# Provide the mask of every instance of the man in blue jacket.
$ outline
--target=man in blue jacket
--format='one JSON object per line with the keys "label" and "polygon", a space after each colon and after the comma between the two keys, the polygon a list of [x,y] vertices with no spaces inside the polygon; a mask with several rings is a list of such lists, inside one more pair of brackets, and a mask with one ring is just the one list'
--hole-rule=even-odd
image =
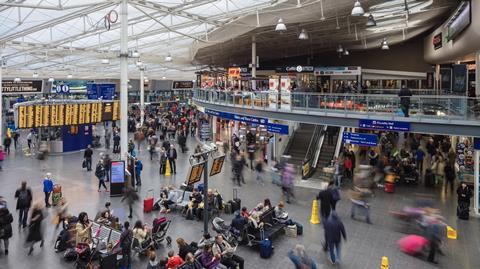
{"label": "man in blue jacket", "polygon": [[135,175],[136,185],[139,186],[141,185],[141,173],[143,169],[143,165],[141,161],[137,158],[135,160]]}
{"label": "man in blue jacket", "polygon": [[[324,225],[326,241],[330,252],[330,256],[332,264],[335,264],[340,261],[341,254],[341,250],[340,245],[342,237],[346,240],[346,234],[344,226],[340,219],[335,211],[332,212],[326,221]],[[336,248],[336,253],[334,252]]]}
{"label": "man in blue jacket", "polygon": [[47,173],[45,178],[43,181],[43,190],[45,194],[45,206],[47,207],[51,207],[50,203],[49,202],[49,198],[53,190],[53,183],[51,177],[51,173]]}

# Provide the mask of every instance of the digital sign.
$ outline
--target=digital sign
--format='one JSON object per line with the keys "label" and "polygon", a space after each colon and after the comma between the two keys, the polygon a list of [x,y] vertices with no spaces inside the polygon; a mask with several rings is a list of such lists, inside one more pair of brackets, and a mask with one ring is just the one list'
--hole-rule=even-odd
{"label": "digital sign", "polygon": [[3,80],[2,83],[2,93],[6,94],[11,93],[17,94],[30,93],[42,93],[43,80],[24,81],[16,82],[12,80]]}
{"label": "digital sign", "polygon": [[21,129],[30,128],[67,126],[71,125],[92,124],[99,123],[105,121],[119,120],[120,116],[120,106],[118,101],[112,101],[108,102],[96,101],[98,102],[78,103],[67,103],[37,104],[29,102],[15,104],[14,108],[16,115],[16,126]]}
{"label": "digital sign", "polygon": [[122,161],[112,161],[111,166],[111,183],[124,183],[125,181],[125,163]]}

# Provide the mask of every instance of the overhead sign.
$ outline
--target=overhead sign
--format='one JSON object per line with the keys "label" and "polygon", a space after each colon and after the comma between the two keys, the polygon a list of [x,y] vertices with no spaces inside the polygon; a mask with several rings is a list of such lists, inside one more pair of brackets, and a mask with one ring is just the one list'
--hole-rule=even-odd
{"label": "overhead sign", "polygon": [[52,83],[51,87],[50,92],[59,94],[66,93],[85,93],[87,90],[87,84],[91,82],[92,81],[86,80],[56,80]]}
{"label": "overhead sign", "polygon": [[241,71],[240,67],[230,67],[232,68],[228,68],[228,77],[231,78],[240,78],[240,75]]}
{"label": "overhead sign", "polygon": [[353,67],[316,67],[314,73],[317,76],[326,76],[335,75],[339,76],[344,75],[357,75],[355,76],[361,75],[361,67],[355,66]]}
{"label": "overhead sign", "polygon": [[194,82],[192,81],[173,81],[172,88],[175,89],[189,89],[194,88]]}
{"label": "overhead sign", "polygon": [[36,93],[42,93],[43,80],[31,80],[27,81],[15,82],[12,80],[3,80],[2,83],[2,93],[5,94],[10,94],[8,93],[15,94]]}
{"label": "overhead sign", "polygon": [[474,144],[473,142],[474,146],[475,151],[476,150],[480,150],[480,138],[478,137],[474,137]]}
{"label": "overhead sign", "polygon": [[56,93],[62,94],[60,93],[70,93],[70,89],[68,85],[57,85],[55,88]]}
{"label": "overhead sign", "polygon": [[247,123],[265,125],[268,123],[268,119],[249,116],[240,115],[231,113],[218,111],[207,109],[205,109],[205,113],[210,115],[215,116],[226,119],[244,122]]}
{"label": "overhead sign", "polygon": [[18,103],[14,105],[14,110],[17,128],[21,129],[26,128],[53,127],[75,125],[90,124],[94,124],[106,121],[114,121],[119,119],[120,106],[118,101],[110,102],[102,102],[102,101],[83,103],[78,101],[66,100],[63,102],[58,102],[47,104],[31,102]]}
{"label": "overhead sign", "polygon": [[193,185],[193,184],[198,182],[201,181],[202,174],[205,167],[205,162],[203,162],[192,166],[190,172],[189,176],[187,180],[187,185]]}
{"label": "overhead sign", "polygon": [[442,32],[441,32],[437,34],[433,37],[432,42],[433,46],[435,50],[439,49],[443,46],[442,42],[443,44],[442,37]]}
{"label": "overhead sign", "polygon": [[378,142],[378,138],[377,135],[373,134],[358,133],[344,132],[343,135],[343,143],[350,144],[352,144],[362,146],[377,146]]}
{"label": "overhead sign", "polygon": [[100,99],[100,98],[104,100],[113,100],[115,94],[116,86],[115,84],[111,83],[90,83],[86,85],[88,99]]}
{"label": "overhead sign", "polygon": [[220,173],[222,171],[223,163],[224,165],[225,155],[222,156],[218,157],[216,157],[213,161],[213,163],[210,172],[209,176],[213,176]]}
{"label": "overhead sign", "polygon": [[294,66],[286,67],[283,69],[277,69],[276,71],[281,73],[285,72],[285,71],[289,73],[293,72],[302,73],[310,73],[314,72],[314,67],[312,66],[305,66],[297,65],[299,66]]}
{"label": "overhead sign", "polygon": [[267,126],[267,131],[271,133],[276,133],[284,135],[288,135],[289,133],[289,127],[288,125],[284,125],[272,123],[268,123]]}
{"label": "overhead sign", "polygon": [[358,127],[364,129],[370,129],[374,130],[389,131],[406,132],[410,131],[410,122],[392,121],[382,120],[378,120],[360,119]]}

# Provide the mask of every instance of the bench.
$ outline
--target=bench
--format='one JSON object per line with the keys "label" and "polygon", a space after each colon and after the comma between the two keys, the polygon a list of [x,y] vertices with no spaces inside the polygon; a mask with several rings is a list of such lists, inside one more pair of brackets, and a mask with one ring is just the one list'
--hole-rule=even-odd
{"label": "bench", "polygon": [[284,229],[286,225],[282,223],[277,219],[275,217],[273,207],[265,212],[260,216],[260,223],[263,223],[263,237],[262,239],[262,234],[261,229],[256,229],[250,226],[247,231],[247,235],[250,241],[254,245],[258,245],[259,242],[264,238],[268,238],[270,240],[274,239],[284,232]]}

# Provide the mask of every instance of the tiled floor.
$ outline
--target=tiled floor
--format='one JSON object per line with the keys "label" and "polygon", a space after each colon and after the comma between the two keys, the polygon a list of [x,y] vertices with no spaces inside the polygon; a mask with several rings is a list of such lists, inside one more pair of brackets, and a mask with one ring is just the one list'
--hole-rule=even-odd
{"label": "tiled floor", "polygon": [[[445,241],[443,246],[446,256],[439,258],[439,265],[432,265],[419,258],[408,256],[399,251],[396,241],[406,234],[400,232],[403,226],[387,213],[391,210],[397,210],[410,203],[414,198],[414,193],[433,193],[420,187],[398,187],[395,194],[387,194],[379,189],[372,203],[372,226],[362,221],[351,220],[349,216],[350,204],[345,194],[338,206],[338,211],[346,227],[348,239],[343,245],[343,253],[341,268],[362,269],[370,269],[379,268],[382,255],[390,259],[390,268],[399,269],[437,268],[480,268],[480,227],[478,219],[467,221],[457,220],[455,216],[456,203],[452,197],[443,195],[441,191],[435,191],[437,205],[450,225],[457,228],[459,235],[456,241],[451,240]],[[45,161],[23,157],[20,150],[8,157],[4,164],[5,171],[0,172],[0,195],[7,197],[11,211],[15,208],[14,192],[22,180],[26,180],[34,192],[34,200],[42,200],[42,175],[47,171],[51,172],[56,183],[62,184],[64,195],[70,204],[70,212],[75,214],[85,210],[92,218],[106,201],[112,201],[114,213],[124,220],[126,207],[120,202],[120,198],[110,198],[105,192],[97,193],[97,181],[94,174],[81,169],[82,154],[78,153],[61,156],[51,157]],[[246,259],[245,268],[294,268],[285,254],[297,243],[304,244],[309,253],[322,268],[332,268],[321,248],[323,233],[322,226],[309,224],[312,200],[318,192],[314,189],[299,187],[295,189],[297,200],[292,204],[287,206],[290,216],[304,225],[304,235],[296,238],[281,237],[274,241],[275,253],[269,260],[261,259],[257,253],[245,247],[239,247],[237,252]],[[17,230],[15,214],[14,235],[10,242],[10,256],[0,255],[0,268],[70,268],[74,266],[64,262],[61,255],[54,252],[52,243],[53,231],[50,214],[44,224],[47,243],[43,249],[36,248],[33,256],[26,256],[27,251],[24,247],[26,231]],[[145,149],[139,153],[144,163],[143,182],[140,192],[142,198],[148,189],[154,188],[158,195],[159,187],[166,184],[179,185],[185,180],[189,165],[186,154],[179,154],[178,166],[178,174],[170,177],[159,177],[158,172],[158,162],[150,162]],[[253,173],[246,171],[247,184],[240,188],[239,193],[243,205],[251,208],[268,196],[276,204],[281,198],[280,190],[267,180],[265,186],[256,185]],[[203,226],[201,222],[185,220],[175,212],[166,216],[174,221],[168,233],[174,239],[182,235],[187,241],[199,240]],[[227,161],[224,171],[210,180],[210,187],[219,189],[226,200],[232,198],[231,164]],[[141,202],[135,208],[134,221],[139,217],[149,224],[158,213],[143,214]],[[146,262],[135,257],[134,268],[146,268]],[[166,253],[166,248],[161,248],[157,254],[162,255]],[[194,149],[193,140],[189,139],[189,148]],[[95,150],[94,164],[98,157],[99,150]],[[232,218],[224,215],[226,219]]]}

